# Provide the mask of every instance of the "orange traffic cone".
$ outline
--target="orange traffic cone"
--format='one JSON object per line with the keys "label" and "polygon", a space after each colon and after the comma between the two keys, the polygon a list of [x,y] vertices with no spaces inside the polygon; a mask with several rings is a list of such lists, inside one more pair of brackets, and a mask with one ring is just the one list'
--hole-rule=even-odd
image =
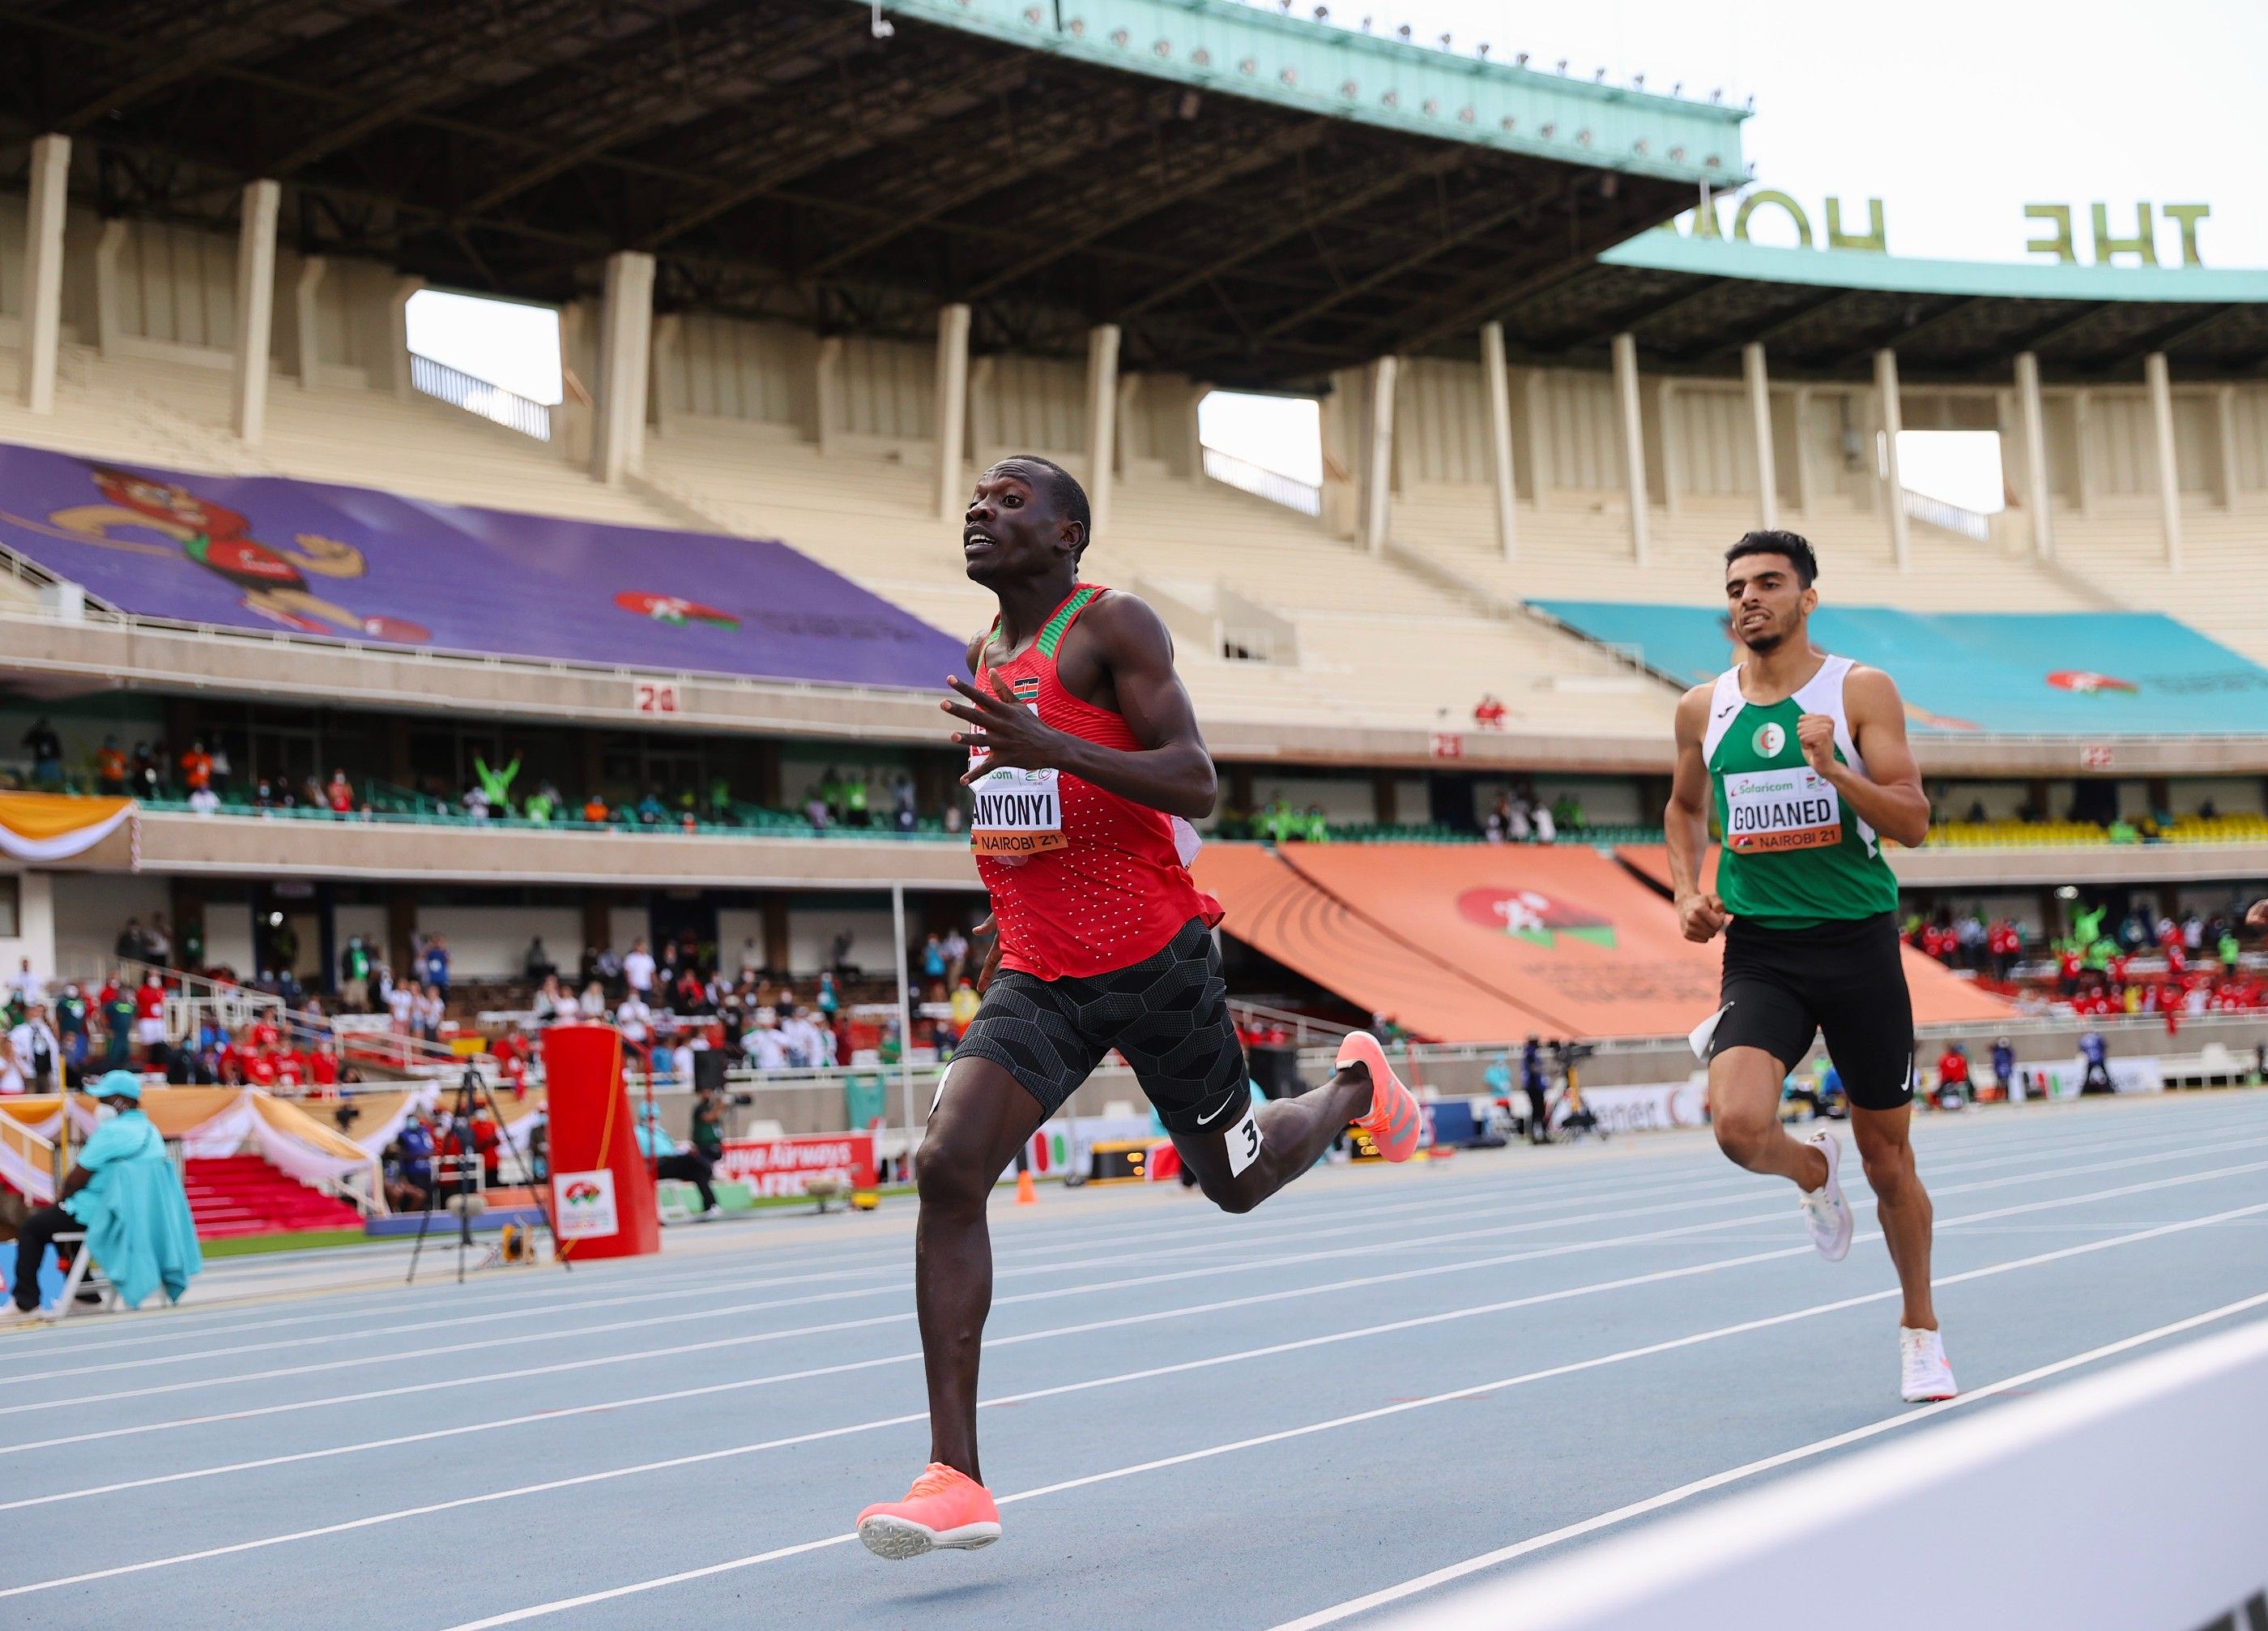
{"label": "orange traffic cone", "polygon": [[1036,1204],[1035,1185],[1032,1175],[1027,1169],[1018,1172],[1016,1199],[1015,1204],[1021,1206]]}

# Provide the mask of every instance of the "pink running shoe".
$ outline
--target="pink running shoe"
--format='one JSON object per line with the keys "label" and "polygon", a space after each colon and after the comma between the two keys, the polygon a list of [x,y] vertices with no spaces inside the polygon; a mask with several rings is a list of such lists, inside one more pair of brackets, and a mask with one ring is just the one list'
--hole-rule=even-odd
{"label": "pink running shoe", "polygon": [[1416,1151],[1422,1126],[1422,1113],[1413,1095],[1393,1071],[1376,1037],[1359,1030],[1347,1034],[1335,1060],[1338,1068],[1359,1063],[1366,1068],[1373,1088],[1373,1110],[1356,1122],[1370,1137],[1383,1159],[1390,1162],[1407,1162]]}
{"label": "pink running shoe", "polygon": [[858,1516],[857,1534],[868,1550],[883,1558],[900,1561],[939,1549],[976,1549],[993,1543],[1002,1534],[998,1509],[988,1489],[954,1468],[932,1462],[916,1480],[903,1501],[870,1505]]}

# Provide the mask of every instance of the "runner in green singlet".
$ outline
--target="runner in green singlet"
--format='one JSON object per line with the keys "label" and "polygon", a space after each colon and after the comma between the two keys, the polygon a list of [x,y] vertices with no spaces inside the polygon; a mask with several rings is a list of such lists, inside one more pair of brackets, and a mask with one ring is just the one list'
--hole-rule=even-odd
{"label": "runner in green singlet", "polygon": [[[1665,826],[1677,910],[1688,940],[1725,939],[1720,1009],[1694,1032],[1695,1048],[1708,1062],[1711,1114],[1720,1148],[1742,1167],[1794,1181],[1815,1246],[1832,1261],[1847,1254],[1854,1222],[1838,1182],[1840,1140],[1826,1127],[1799,1142],[1778,1122],[1782,1085],[1821,1034],[1850,1101],[1852,1126],[1903,1292],[1900,1391],[1908,1401],[1948,1398],[1956,1391],[1937,1327],[1930,1288],[1932,1204],[1917,1175],[1909,1136],[1913,1022],[1896,927],[1897,882],[1881,848],[1885,837],[1911,847],[1926,838],[1930,810],[1905,734],[1904,705],[1889,675],[1814,648],[1807,623],[1819,599],[1813,548],[1795,533],[1760,530],[1746,535],[1727,553],[1725,587],[1732,631],[1745,653],[1738,666],[1682,698],[1675,717],[1676,768]],[[1724,838],[1714,890],[1703,888],[1703,863],[1712,820]]]}

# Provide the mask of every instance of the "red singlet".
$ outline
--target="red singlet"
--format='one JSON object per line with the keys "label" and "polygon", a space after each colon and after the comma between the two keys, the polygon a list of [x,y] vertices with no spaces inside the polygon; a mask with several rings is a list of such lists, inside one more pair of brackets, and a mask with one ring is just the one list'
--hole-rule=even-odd
{"label": "red singlet", "polygon": [[[1064,772],[1002,769],[976,783],[972,840],[981,876],[990,892],[1002,941],[1002,967],[1045,980],[1096,975],[1137,963],[1156,953],[1194,916],[1215,926],[1224,914],[1217,900],[1197,889],[1181,856],[1174,818]],[[1052,615],[1030,648],[994,669],[981,655],[976,683],[990,692],[994,672],[1049,726],[1104,747],[1131,751],[1141,747],[1122,716],[1071,695],[1061,683],[1055,660],[1061,640],[1084,609],[1108,590],[1083,583]]]}

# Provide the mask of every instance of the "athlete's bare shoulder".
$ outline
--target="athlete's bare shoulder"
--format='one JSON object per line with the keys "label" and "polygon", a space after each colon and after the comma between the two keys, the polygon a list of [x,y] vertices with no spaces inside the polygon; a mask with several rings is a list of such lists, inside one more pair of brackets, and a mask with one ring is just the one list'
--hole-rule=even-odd
{"label": "athlete's bare shoulder", "polygon": [[1902,697],[1892,677],[1885,670],[1854,662],[1845,675],[1844,690],[1845,712],[1854,721],[1863,717],[1904,720]]}
{"label": "athlete's bare shoulder", "polygon": [[1137,647],[1153,647],[1161,643],[1170,653],[1172,638],[1160,614],[1138,594],[1115,589],[1094,601],[1082,620],[1109,646],[1127,642]]}
{"label": "athlete's bare shoulder", "polygon": [[1698,743],[1705,735],[1708,712],[1714,689],[1714,681],[1690,687],[1680,698],[1675,712],[1675,734],[1679,742]]}

